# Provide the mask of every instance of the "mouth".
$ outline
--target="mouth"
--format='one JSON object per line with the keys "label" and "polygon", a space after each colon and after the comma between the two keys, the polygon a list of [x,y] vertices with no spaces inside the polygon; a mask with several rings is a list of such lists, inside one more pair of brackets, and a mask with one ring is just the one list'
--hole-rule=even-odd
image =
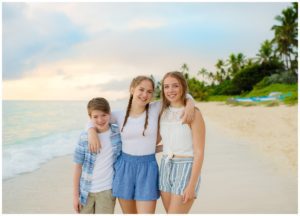
{"label": "mouth", "polygon": [[145,99],[139,98],[139,100],[143,102],[147,102],[148,100],[149,99]]}
{"label": "mouth", "polygon": [[177,94],[168,94],[167,97],[171,99],[172,99],[176,98]]}
{"label": "mouth", "polygon": [[100,127],[104,127],[106,124],[106,122],[104,123],[96,124]]}

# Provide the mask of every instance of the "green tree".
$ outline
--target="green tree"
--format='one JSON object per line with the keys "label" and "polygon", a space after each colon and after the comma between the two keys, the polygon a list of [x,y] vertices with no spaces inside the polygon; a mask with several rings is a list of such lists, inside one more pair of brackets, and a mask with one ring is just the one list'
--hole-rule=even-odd
{"label": "green tree", "polygon": [[259,64],[257,63],[250,66],[245,67],[239,71],[236,75],[232,80],[233,87],[238,90],[238,94],[243,92],[252,90],[254,85],[263,79],[264,77],[269,76],[273,74],[279,73],[282,69],[283,65],[279,62],[273,61],[272,62],[264,64]]}
{"label": "green tree", "polygon": [[154,82],[155,83],[154,96],[155,99],[160,99],[161,91],[161,83],[160,81],[156,82],[156,80],[152,74],[151,73],[150,77]]}
{"label": "green tree", "polygon": [[240,53],[239,53],[236,55],[232,53],[231,55],[230,53],[229,59],[227,61],[227,65],[229,66],[228,73],[229,73],[231,77],[233,77],[237,74],[239,70],[243,68],[245,64],[245,59],[246,59],[244,54]]}
{"label": "green tree", "polygon": [[187,81],[189,78],[189,68],[187,64],[185,62],[181,67],[181,71]]}
{"label": "green tree", "polygon": [[198,80],[194,77],[188,80],[187,81],[190,94],[192,95],[194,99],[204,101],[202,100],[206,100],[208,96],[208,93],[206,88],[204,82],[202,82]]}
{"label": "green tree", "polygon": [[243,69],[245,64],[246,58],[246,56],[244,54],[240,53],[239,53],[237,55],[237,60],[238,70]]}
{"label": "green tree", "polygon": [[220,78],[220,82],[224,82],[222,81],[225,80],[228,75],[227,76],[227,71],[225,69],[225,63],[222,59],[218,59],[217,64],[216,62],[215,66],[217,69],[217,74],[219,73]]}
{"label": "green tree", "polygon": [[275,20],[279,22],[279,25],[273,25],[271,29],[274,30],[275,35],[273,41],[276,45],[277,46],[275,50],[279,55],[282,60],[284,61],[285,67],[287,70],[292,69],[293,62],[292,57],[292,55],[297,55],[298,49],[298,4],[294,3],[292,7],[289,7],[283,10],[281,15],[275,16]]}
{"label": "green tree", "polygon": [[265,40],[262,44],[258,54],[257,55],[258,59],[258,63],[268,63],[272,60],[274,52],[273,51],[273,45],[271,41],[267,40]]}
{"label": "green tree", "polygon": [[203,68],[202,68],[198,71],[197,75],[198,75],[202,76],[203,80],[206,80],[204,79],[209,77],[209,73],[207,69]]}

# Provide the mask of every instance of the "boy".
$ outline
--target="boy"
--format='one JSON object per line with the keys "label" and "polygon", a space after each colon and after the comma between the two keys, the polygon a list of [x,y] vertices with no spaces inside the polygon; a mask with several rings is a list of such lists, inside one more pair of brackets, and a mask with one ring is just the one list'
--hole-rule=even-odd
{"label": "boy", "polygon": [[117,158],[121,152],[121,139],[118,126],[110,123],[110,107],[108,102],[103,98],[94,98],[87,104],[88,114],[97,131],[102,147],[100,153],[93,153],[88,150],[88,145],[87,132],[85,131],[81,133],[80,138],[75,150],[74,158],[75,166],[73,184],[74,182],[73,204],[74,208],[77,213],[103,213],[114,214],[115,199],[112,195],[112,183],[114,172],[113,165]]}

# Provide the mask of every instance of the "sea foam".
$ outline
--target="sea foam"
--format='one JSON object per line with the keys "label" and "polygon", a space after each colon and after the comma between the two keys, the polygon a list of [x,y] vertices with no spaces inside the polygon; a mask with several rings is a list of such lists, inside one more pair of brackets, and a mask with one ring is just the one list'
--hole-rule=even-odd
{"label": "sea foam", "polygon": [[73,131],[61,133],[57,133],[43,137],[25,141],[26,142],[22,144],[10,145],[3,149],[3,174],[2,178],[7,179],[15,176],[22,173],[31,172],[37,169],[44,163],[56,157],[72,154],[78,141],[79,135],[81,131],[77,130],[78,131]]}

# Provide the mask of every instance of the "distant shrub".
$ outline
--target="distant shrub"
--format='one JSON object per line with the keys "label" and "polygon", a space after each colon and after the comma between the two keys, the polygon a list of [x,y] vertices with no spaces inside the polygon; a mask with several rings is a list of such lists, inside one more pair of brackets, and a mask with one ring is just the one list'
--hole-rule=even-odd
{"label": "distant shrub", "polygon": [[208,96],[207,88],[205,87],[204,82],[201,82],[193,77],[194,78],[188,79],[188,86],[190,94],[192,95],[194,99],[201,101],[203,101],[207,100]]}
{"label": "distant shrub", "polygon": [[272,76],[270,76],[270,79],[271,83],[275,83],[290,84],[294,84],[298,82],[298,78],[296,74],[295,73],[291,71],[286,71],[288,72],[283,72],[279,74],[274,74],[279,76],[272,78]]}
{"label": "distant shrub", "polygon": [[220,84],[216,86],[213,87],[212,91],[212,95],[235,95],[239,94],[239,91],[237,87],[233,85],[231,80],[226,80],[224,81]]}
{"label": "distant shrub", "polygon": [[[261,89],[271,84],[270,80],[270,76],[267,76],[265,77],[259,82],[254,86],[254,89]],[[278,74],[273,74],[276,75]]]}
{"label": "distant shrub", "polygon": [[[235,77],[233,78],[232,83],[239,92],[240,93],[244,92],[251,91],[255,85],[256,84],[261,81],[264,77],[279,73],[282,69],[282,65],[276,62],[272,63],[266,64],[254,64],[246,67],[239,71]],[[265,82],[267,82],[266,79]]]}
{"label": "distant shrub", "polygon": [[298,82],[298,78],[296,74],[291,71],[285,71],[287,72],[282,72],[278,74],[272,74],[274,75],[264,77],[261,81],[254,86],[254,89],[260,89],[270,85],[273,84],[279,83],[280,84],[294,84]]}

